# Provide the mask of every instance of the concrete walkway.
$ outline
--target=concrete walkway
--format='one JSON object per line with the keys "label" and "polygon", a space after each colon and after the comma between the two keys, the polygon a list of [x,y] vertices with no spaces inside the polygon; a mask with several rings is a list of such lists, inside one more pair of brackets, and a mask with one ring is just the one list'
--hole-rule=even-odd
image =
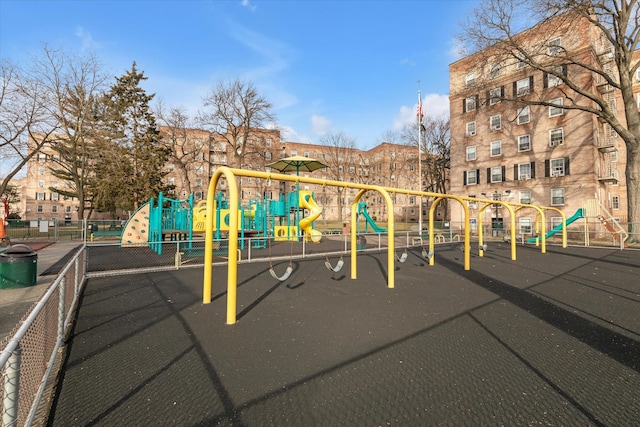
{"label": "concrete walkway", "polygon": [[[56,275],[41,275],[59,261],[72,250],[83,243],[80,241],[65,241],[50,244],[40,249],[36,250],[37,256],[37,272],[38,276],[36,285],[28,287],[11,289],[0,289],[0,341],[13,331],[35,303],[41,298],[55,279]],[[33,245],[34,248],[42,247],[43,243],[25,242],[13,242],[13,244],[22,244]]]}

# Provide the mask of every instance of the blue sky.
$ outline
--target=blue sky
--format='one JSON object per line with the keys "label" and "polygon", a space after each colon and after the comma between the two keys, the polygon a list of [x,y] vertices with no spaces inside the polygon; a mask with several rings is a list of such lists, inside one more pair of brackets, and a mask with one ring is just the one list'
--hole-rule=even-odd
{"label": "blue sky", "polygon": [[381,141],[384,132],[399,127],[408,120],[414,120],[418,89],[422,91],[425,113],[435,115],[448,114],[449,64],[457,60],[455,35],[477,0],[346,0],[322,1],[318,0],[134,1],[32,1],[1,0],[0,5],[0,56],[22,64],[41,51],[44,43],[74,53],[93,51],[113,76],[121,76],[135,61],[148,79],[142,87],[170,106],[182,106],[194,114],[201,106],[201,98],[218,82],[240,78],[254,83],[260,93],[270,101],[287,141],[317,143],[323,134],[342,131],[354,139],[360,148],[369,148]]}

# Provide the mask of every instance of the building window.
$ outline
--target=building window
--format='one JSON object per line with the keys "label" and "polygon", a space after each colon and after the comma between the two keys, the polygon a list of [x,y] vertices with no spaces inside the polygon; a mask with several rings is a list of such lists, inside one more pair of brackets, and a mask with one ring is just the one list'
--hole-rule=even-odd
{"label": "building window", "polygon": [[474,185],[478,184],[478,171],[476,170],[470,170],[465,172],[465,185]]}
{"label": "building window", "polygon": [[550,176],[552,177],[565,176],[566,170],[565,164],[568,159],[562,158],[556,159],[550,159],[549,164]]}
{"label": "building window", "polygon": [[37,158],[39,162],[45,162],[47,159],[47,155],[42,153],[38,153],[38,157]]}
{"label": "building window", "polygon": [[563,98],[558,98],[550,100],[552,101],[549,102],[554,105],[549,106],[549,117],[553,117],[557,116],[562,115],[564,111],[562,107],[563,105]]}
{"label": "building window", "polygon": [[45,168],[41,166],[38,169],[38,175],[44,175],[45,171]]}
{"label": "building window", "polygon": [[475,84],[475,72],[470,72],[466,74],[465,79],[465,84],[467,87],[472,86]]}
{"label": "building window", "polygon": [[66,205],[68,206],[65,206],[65,213],[70,214],[72,211],[72,207],[70,205]]}
{"label": "building window", "polygon": [[203,152],[199,152],[195,154],[195,160],[198,161],[203,161],[204,159],[204,154]]}
{"label": "building window", "polygon": [[468,161],[472,161],[476,160],[476,146],[469,146],[467,147],[466,148],[466,160]]}
{"label": "building window", "polygon": [[58,201],[59,199],[59,193],[53,193],[53,191],[50,195],[51,200],[54,201]]}
{"label": "building window", "polygon": [[503,180],[503,168],[500,166],[496,167],[494,167],[490,168],[490,174],[491,182],[493,183],[498,182],[502,182]]}
{"label": "building window", "polygon": [[526,180],[531,179],[531,163],[524,163],[516,165],[518,166],[518,175],[517,175],[519,180]]}
{"label": "building window", "polygon": [[45,181],[43,180],[38,180],[38,187],[40,188],[44,188],[45,184]]}
{"label": "building window", "polygon": [[529,190],[524,190],[519,192],[519,203],[526,204],[530,204],[531,202],[531,191]]}
{"label": "building window", "polygon": [[528,135],[524,135],[518,136],[518,151],[529,151],[531,148],[531,141],[529,133]]}
{"label": "building window", "polygon": [[265,160],[271,160],[272,158],[272,153],[268,151],[266,152],[265,153]]}
{"label": "building window", "polygon": [[476,109],[476,98],[474,95],[473,97],[469,97],[465,99],[465,112],[475,111]]}
{"label": "building window", "polygon": [[504,96],[504,86],[503,86],[489,90],[489,103],[490,105],[494,105],[500,102],[502,97]]}
{"label": "building window", "polygon": [[523,54],[519,53],[518,53],[515,55],[517,59],[516,66],[517,69],[521,69],[526,67],[527,65],[526,61],[525,63],[525,58]]}
{"label": "building window", "polygon": [[476,135],[476,122],[474,121],[472,122],[470,122],[466,123],[466,135],[468,136],[472,136]]}
{"label": "building window", "polygon": [[490,117],[490,128],[492,131],[501,129],[501,115],[495,115]]}
{"label": "building window", "polygon": [[303,156],[307,158],[311,157],[310,156],[310,153],[307,151],[303,153]]}
{"label": "building window", "polygon": [[522,234],[531,234],[532,232],[532,219],[528,217],[523,217],[519,219],[519,233]]}
{"label": "building window", "polygon": [[270,148],[272,143],[272,139],[270,138],[266,138],[265,144],[267,148]]}
{"label": "building window", "polygon": [[528,123],[530,120],[530,108],[529,106],[525,106],[525,107],[518,109],[517,118],[517,123],[520,124]]}
{"label": "building window", "polygon": [[175,185],[175,177],[169,177],[168,180],[168,184],[171,185]]}
{"label": "building window", "polygon": [[494,141],[490,143],[491,156],[493,157],[495,156],[499,156],[502,154],[501,149],[501,141]]}
{"label": "building window", "polygon": [[561,37],[557,37],[550,40],[547,46],[547,54],[551,56],[559,55],[562,51],[562,39]]}
{"label": "building window", "polygon": [[58,211],[58,206],[56,205],[51,205],[51,213],[57,213]]}
{"label": "building window", "polygon": [[202,186],[202,178],[196,178],[195,181],[195,186],[198,187]]}
{"label": "building window", "polygon": [[557,75],[564,75],[564,66],[558,66],[553,69],[554,74],[547,73],[546,75],[546,79],[547,87],[554,87],[559,85],[563,83],[563,80]]}
{"label": "building window", "polygon": [[204,167],[201,165],[200,165],[196,167],[195,172],[198,175],[200,175],[204,174]]}
{"label": "building window", "polygon": [[526,78],[517,81],[515,87],[516,85],[516,96],[523,96],[530,93],[531,89],[530,78]]}
{"label": "building window", "polygon": [[37,205],[36,208],[37,213],[43,213],[43,206],[41,205]]}
{"label": "building window", "polygon": [[615,210],[619,210],[620,208],[620,197],[618,196],[613,196],[612,199],[612,209]]}
{"label": "building window", "polygon": [[[349,173],[354,174],[355,172],[356,171],[354,166],[349,166]],[[395,170],[395,164],[394,162],[394,167],[393,167]]]}
{"label": "building window", "polygon": [[36,200],[45,200],[45,193],[43,192],[36,192]]}
{"label": "building window", "polygon": [[297,150],[291,150],[291,154],[292,158],[293,156],[297,156]]}
{"label": "building window", "polygon": [[549,132],[549,143],[551,147],[555,147],[563,144],[563,128],[554,128],[556,129],[551,129]]}
{"label": "building window", "polygon": [[565,203],[565,193],[564,188],[552,188],[551,191],[551,205],[554,206],[564,205]]}
{"label": "building window", "polygon": [[501,64],[499,63],[493,63],[492,65],[491,63],[489,75],[491,79],[497,78],[501,73]]}

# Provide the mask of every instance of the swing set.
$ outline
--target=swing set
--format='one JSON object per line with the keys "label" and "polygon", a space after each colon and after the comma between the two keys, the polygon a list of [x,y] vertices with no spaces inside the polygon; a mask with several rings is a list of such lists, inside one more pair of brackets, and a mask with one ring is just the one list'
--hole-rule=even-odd
{"label": "swing set", "polygon": [[[211,303],[212,297],[213,225],[213,200],[218,182],[224,175],[228,186],[230,211],[227,286],[227,307],[226,324],[236,324],[237,299],[238,235],[238,222],[237,215],[239,196],[236,177],[249,177],[267,180],[271,179],[281,181],[347,188],[359,190],[352,202],[351,211],[350,251],[351,279],[357,279],[357,206],[362,196],[369,191],[376,191],[384,198],[388,212],[394,212],[394,205],[390,194],[398,192],[409,195],[434,198],[429,211],[429,250],[422,246],[421,256],[434,266],[434,219],[436,206],[445,199],[452,199],[460,203],[464,213],[464,237],[463,246],[465,270],[470,270],[470,216],[468,202],[481,202],[486,204],[483,209],[493,203],[498,203],[507,206],[512,216],[515,211],[511,206],[517,206],[517,210],[523,208],[534,208],[538,210],[544,225],[544,209],[555,209],[563,216],[563,225],[565,221],[564,214],[555,208],[540,208],[536,206],[445,194],[393,188],[371,185],[305,177],[266,172],[219,167],[212,176],[208,190],[207,201],[203,289],[203,304]],[[393,215],[387,217],[387,288],[395,288],[395,262],[405,263],[408,256],[406,246],[403,254],[398,256],[395,250],[395,227]],[[274,269],[270,254],[270,275],[276,280],[283,282],[290,278],[294,270],[292,260],[293,254],[291,249],[289,263],[283,275],[278,275]],[[345,264],[342,254],[334,267],[329,260],[328,253],[325,253],[325,267],[332,272],[339,272]],[[515,226],[511,228],[512,259],[515,260]],[[541,241],[543,254],[545,245],[543,232]],[[481,232],[479,226],[479,241],[483,244]],[[563,238],[563,247],[566,247],[566,238]]]}

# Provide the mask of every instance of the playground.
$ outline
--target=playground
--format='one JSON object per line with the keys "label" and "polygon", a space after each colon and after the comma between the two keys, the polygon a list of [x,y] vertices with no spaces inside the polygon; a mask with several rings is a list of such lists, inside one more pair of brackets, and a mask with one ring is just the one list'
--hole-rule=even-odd
{"label": "playground", "polygon": [[[87,277],[51,409],[49,425],[111,425],[124,418],[134,424],[239,425],[381,425],[468,424],[471,418],[474,425],[523,424],[631,425],[640,413],[634,394],[640,384],[640,326],[637,319],[640,260],[638,251],[623,251],[624,236],[619,232],[620,249],[567,248],[567,226],[596,212],[587,204],[570,217],[556,208],[436,194],[219,167],[205,202],[152,199],[124,224],[119,246],[83,246]],[[382,228],[374,222],[359,198],[368,191],[378,191],[393,212],[392,192],[432,197],[426,231],[416,236],[395,234],[393,217]],[[310,192],[298,190],[300,182],[358,188],[351,209],[350,229],[342,236],[325,236],[312,226],[321,213]],[[480,214],[477,239],[471,240],[468,201],[481,202],[480,211],[499,203],[507,210],[512,224],[503,241],[485,242]],[[280,195],[280,199],[239,205],[235,175],[296,182],[297,191]],[[434,235],[433,212],[438,203],[447,198],[465,207],[465,227],[455,240]],[[536,237],[529,245],[516,233],[515,214],[520,208],[537,210]],[[224,174],[229,184],[229,200],[215,194],[216,182]],[[561,224],[546,231],[545,211],[561,214]],[[560,234],[560,245],[547,247],[545,239]],[[194,242],[192,233],[204,231],[204,239]],[[373,228],[370,235],[360,230],[360,225]],[[106,267],[116,262],[119,272]]]}
{"label": "playground", "polygon": [[[435,266],[428,266],[418,248],[408,251],[408,259],[395,267],[397,287],[387,288],[385,250],[359,253],[359,276],[350,280],[348,256],[343,271],[336,273],[326,270],[323,257],[295,260],[292,274],[284,283],[270,277],[268,260],[241,265],[238,271],[238,322],[232,326],[226,325],[226,268],[218,265],[210,304],[201,304],[203,272],[200,268],[88,279],[49,418],[49,425],[119,425],[125,419],[129,425],[289,425],[557,425],[632,426],[640,419],[640,325],[637,314],[640,307],[640,251],[550,246],[545,254],[533,245],[518,247],[518,261],[512,261],[508,243],[491,244],[482,257],[473,254],[473,270],[465,270],[461,243],[438,245]],[[105,263],[122,248],[88,248],[89,270]],[[289,262],[282,260],[274,264],[280,272]],[[279,245],[286,253],[288,242]]]}

